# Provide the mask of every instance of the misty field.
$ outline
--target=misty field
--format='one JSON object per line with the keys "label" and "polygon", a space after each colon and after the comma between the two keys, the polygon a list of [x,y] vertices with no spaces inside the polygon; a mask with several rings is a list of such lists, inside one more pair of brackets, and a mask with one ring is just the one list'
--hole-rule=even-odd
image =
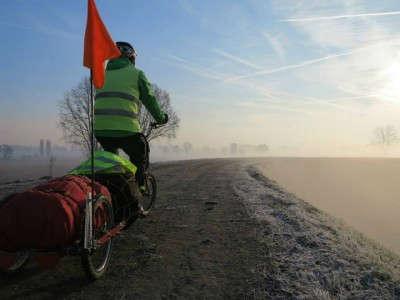
{"label": "misty field", "polygon": [[[40,158],[33,158],[35,159],[7,160],[0,160],[0,184],[12,181],[24,180],[37,179],[44,176],[51,176],[50,164],[49,160],[47,160]],[[61,176],[67,173],[71,169],[75,167],[79,164],[80,160],[77,158],[69,158],[61,159],[55,159],[54,165],[52,170],[53,176]]]}
{"label": "misty field", "polygon": [[275,180],[282,186],[290,192],[330,214],[343,220],[351,226],[380,242],[385,246],[400,254],[400,159],[382,158],[272,158],[260,161],[259,166],[263,173],[268,177]]}

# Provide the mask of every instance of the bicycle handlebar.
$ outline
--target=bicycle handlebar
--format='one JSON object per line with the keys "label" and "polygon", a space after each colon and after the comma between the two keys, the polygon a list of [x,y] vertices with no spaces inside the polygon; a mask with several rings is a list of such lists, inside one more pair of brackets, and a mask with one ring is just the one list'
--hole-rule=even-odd
{"label": "bicycle handlebar", "polygon": [[165,124],[159,124],[155,122],[151,123],[150,124],[150,131],[144,136],[147,138],[148,138],[152,130],[155,129],[159,128],[163,126],[165,126]]}
{"label": "bicycle handlebar", "polygon": [[161,124],[154,122],[152,123],[150,123],[150,127],[153,129],[155,129],[165,126],[165,124]]}

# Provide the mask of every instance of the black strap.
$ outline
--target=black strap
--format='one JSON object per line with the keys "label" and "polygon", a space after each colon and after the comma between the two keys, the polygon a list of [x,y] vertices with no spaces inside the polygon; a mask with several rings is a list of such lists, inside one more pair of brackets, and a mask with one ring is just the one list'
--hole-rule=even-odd
{"label": "black strap", "polygon": [[122,92],[101,92],[96,94],[96,100],[99,98],[120,98],[132,101],[135,101],[136,99],[135,97],[129,94]]}
{"label": "black strap", "polygon": [[137,118],[138,114],[128,111],[120,109],[95,109],[95,115],[109,115],[120,116],[124,116],[133,118]]}

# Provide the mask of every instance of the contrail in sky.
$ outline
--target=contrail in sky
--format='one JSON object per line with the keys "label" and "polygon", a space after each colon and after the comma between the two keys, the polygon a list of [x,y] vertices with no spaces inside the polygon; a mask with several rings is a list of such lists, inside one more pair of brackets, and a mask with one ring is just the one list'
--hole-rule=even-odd
{"label": "contrail in sky", "polygon": [[26,26],[15,23],[6,22],[0,21],[0,26],[5,26],[29,31],[33,31],[39,33],[39,34],[48,35],[66,38],[73,39],[81,38],[81,36],[80,35],[57,28],[49,26],[44,24],[38,23],[36,23],[33,25]]}
{"label": "contrail in sky", "polygon": [[386,44],[398,44],[398,41],[392,41],[390,42],[378,43],[362,47],[349,50],[341,53],[333,54],[318,58],[304,61],[296,64],[287,65],[273,69],[269,69],[263,70],[245,75],[238,76],[226,78],[223,80],[226,82],[230,82],[239,80],[249,78],[266,75],[277,73],[293,69],[302,68],[302,67],[318,63],[324,61],[340,57],[348,56],[358,52],[364,51],[370,48]]}
{"label": "contrail in sky", "polygon": [[218,49],[214,49],[214,53],[215,52],[222,56],[231,60],[252,68],[257,70],[261,70],[262,69],[258,66],[250,62],[239,57],[233,55],[222,50]]}
{"label": "contrail in sky", "polygon": [[[209,70],[191,65],[187,60],[177,56],[173,55],[168,55],[170,59],[174,60],[177,63],[173,63],[173,64],[189,71],[197,75],[207,78],[219,80],[222,80],[222,76],[216,73],[211,70]],[[167,59],[167,62],[171,63],[171,61]]]}
{"label": "contrail in sky", "polygon": [[347,56],[350,55],[359,50],[354,50],[346,52],[337,54],[330,55],[323,57],[315,59],[304,61],[300,63],[296,64],[288,65],[281,67],[273,69],[258,71],[260,72],[255,72],[251,74],[233,77],[227,78],[224,81],[228,82],[235,81],[242,79],[254,77],[276,73],[284,71],[303,67],[309,65],[310,65],[327,60],[343,56]]}
{"label": "contrail in sky", "polygon": [[309,22],[325,20],[333,20],[349,18],[371,17],[387,16],[396,15],[400,15],[400,11],[392,11],[390,12],[371,13],[355,14],[340,15],[332,16],[323,16],[317,17],[297,18],[291,18],[282,20],[280,21],[287,22]]}
{"label": "contrail in sky", "polygon": [[[258,90],[263,93],[266,97],[270,99],[279,100],[278,103],[281,103],[281,98],[291,98],[299,100],[300,98],[302,102],[311,104],[310,102],[335,108],[341,110],[351,112],[356,112],[353,110],[349,109],[344,106],[339,105],[335,103],[331,103],[327,101],[323,101],[322,99],[318,99],[296,95],[281,91],[276,92],[271,89],[259,86],[260,85],[253,84],[249,81],[242,81],[239,79],[255,76],[261,72],[254,73],[249,76],[231,77],[231,80],[222,78],[222,74],[217,74],[211,70],[205,69],[201,67],[197,67],[190,65],[186,59],[173,55],[169,55],[170,59],[166,62],[172,63],[170,60],[171,59],[175,61],[174,65],[187,70],[195,74],[203,77],[208,78],[219,80],[233,84],[244,86],[252,89]],[[325,60],[331,58],[346,55],[343,53],[337,54],[318,59],[316,59],[301,63],[297,65],[292,65],[279,68],[281,70],[293,68],[297,66],[310,64],[318,61]],[[356,98],[363,98],[372,97],[372,95],[365,96],[359,96]],[[361,48],[353,50],[353,52],[357,52]],[[329,99],[332,100],[345,100],[343,99]],[[293,108],[289,110],[294,111]],[[278,69],[275,69],[276,73]]]}

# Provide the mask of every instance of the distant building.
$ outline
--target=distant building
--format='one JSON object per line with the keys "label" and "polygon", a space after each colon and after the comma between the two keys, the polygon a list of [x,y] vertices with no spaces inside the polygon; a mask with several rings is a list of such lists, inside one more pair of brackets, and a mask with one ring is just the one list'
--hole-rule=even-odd
{"label": "distant building", "polygon": [[40,152],[40,156],[44,156],[44,140],[42,139],[40,139],[40,147],[39,145]]}
{"label": "distant building", "polygon": [[49,156],[47,157],[51,156],[52,150],[51,146],[51,142],[50,140],[46,140],[46,156]]}
{"label": "distant building", "polygon": [[231,143],[230,148],[230,153],[233,155],[237,154],[238,148],[238,147],[237,143]]}
{"label": "distant building", "polygon": [[269,151],[269,147],[268,146],[264,144],[261,144],[256,146],[256,151],[260,153],[265,153]]}
{"label": "distant building", "polygon": [[187,142],[186,141],[183,145],[184,150],[186,154],[190,154],[193,150],[193,147],[191,143]]}

